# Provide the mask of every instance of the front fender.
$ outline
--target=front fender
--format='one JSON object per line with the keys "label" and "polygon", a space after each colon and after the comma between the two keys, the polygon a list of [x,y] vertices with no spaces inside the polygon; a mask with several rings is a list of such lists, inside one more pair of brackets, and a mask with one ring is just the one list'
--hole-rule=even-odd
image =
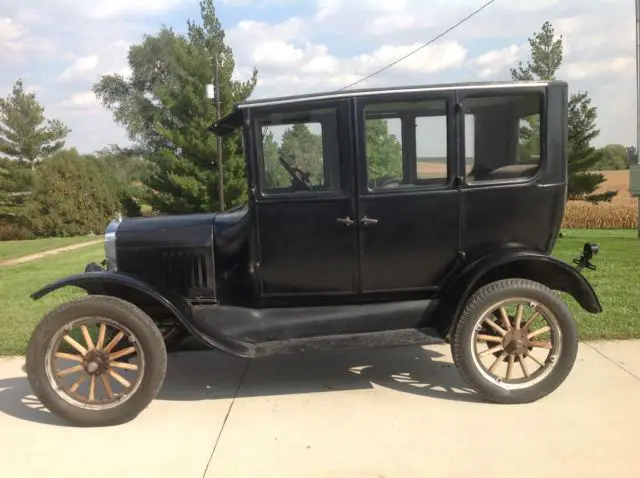
{"label": "front fender", "polygon": [[488,283],[507,278],[519,278],[531,280],[543,284],[553,290],[565,292],[571,295],[583,309],[591,313],[602,313],[602,306],[592,286],[582,274],[568,264],[551,256],[528,250],[518,250],[486,256],[469,265],[459,273],[445,286],[443,294],[452,310],[447,315],[452,318],[446,322],[443,332],[447,338],[452,331],[458,318],[470,296],[479,288]]}
{"label": "front fender", "polygon": [[199,339],[206,345],[235,355],[239,353],[234,344],[221,335],[219,337],[202,334],[194,324],[192,305],[180,297],[165,291],[160,291],[132,276],[120,272],[102,271],[90,271],[69,276],[52,283],[31,294],[31,299],[38,300],[50,293],[65,287],[72,286],[78,287],[93,295],[106,295],[120,298],[139,306],[150,305],[161,306],[170,313],[194,336]]}

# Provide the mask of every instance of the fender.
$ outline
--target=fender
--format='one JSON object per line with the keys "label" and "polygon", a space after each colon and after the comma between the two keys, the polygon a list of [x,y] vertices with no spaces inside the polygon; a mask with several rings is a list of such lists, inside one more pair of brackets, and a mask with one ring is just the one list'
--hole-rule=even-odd
{"label": "fender", "polygon": [[165,291],[160,291],[130,275],[121,272],[101,271],[90,271],[69,276],[49,284],[30,295],[33,300],[38,300],[50,293],[62,288],[70,286],[79,287],[91,295],[106,295],[120,298],[141,307],[149,304],[162,306],[166,311],[170,313],[194,336],[208,346],[235,355],[245,356],[252,345],[237,342],[227,338],[221,334],[211,335],[210,331],[205,335],[194,325],[193,306],[182,298]]}
{"label": "fender", "polygon": [[577,270],[566,263],[551,256],[532,250],[521,249],[497,253],[486,256],[474,261],[457,274],[443,287],[445,302],[450,309],[445,316],[440,316],[438,327],[443,336],[448,339],[467,301],[474,291],[488,283],[506,278],[519,278],[531,280],[541,283],[553,290],[569,293],[579,304],[583,309],[591,313],[601,313],[603,309],[599,300],[593,288],[586,278]]}

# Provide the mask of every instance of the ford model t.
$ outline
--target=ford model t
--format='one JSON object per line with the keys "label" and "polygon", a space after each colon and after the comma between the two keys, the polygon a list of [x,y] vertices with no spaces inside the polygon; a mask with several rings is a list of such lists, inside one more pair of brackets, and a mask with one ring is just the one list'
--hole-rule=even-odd
{"label": "ford model t", "polygon": [[36,327],[27,350],[27,374],[34,392],[48,409],[67,420],[83,425],[105,425],[131,420],[154,399],[164,380],[168,347],[179,333],[197,338],[207,346],[246,358],[313,350],[428,344],[433,341],[449,341],[459,374],[486,400],[501,403],[528,403],[549,394],[563,382],[574,365],[577,349],[577,325],[558,292],[568,292],[587,312],[601,313],[599,300],[580,270],[589,267],[598,245],[586,244],[575,268],[550,256],[563,219],[567,188],[567,84],[556,82],[480,83],[360,90],[250,101],[236,106],[232,112],[210,127],[215,135],[237,135],[245,149],[248,204],[225,212],[115,220],[106,228],[105,240],[106,261],[34,292],[35,300],[67,285],[82,288],[89,294],[51,310]]}

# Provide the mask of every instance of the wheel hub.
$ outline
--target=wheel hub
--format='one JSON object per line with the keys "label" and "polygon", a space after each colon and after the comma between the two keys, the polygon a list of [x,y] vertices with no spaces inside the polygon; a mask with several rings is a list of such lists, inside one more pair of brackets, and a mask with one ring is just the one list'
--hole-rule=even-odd
{"label": "wheel hub", "polygon": [[508,331],[504,338],[503,343],[504,351],[511,355],[523,354],[527,352],[529,348],[529,341],[527,337],[526,331],[522,329],[517,330],[513,329]]}
{"label": "wheel hub", "polygon": [[109,370],[109,357],[107,353],[101,350],[94,350],[88,351],[84,358],[83,363],[84,368],[88,374],[93,375],[101,375]]}

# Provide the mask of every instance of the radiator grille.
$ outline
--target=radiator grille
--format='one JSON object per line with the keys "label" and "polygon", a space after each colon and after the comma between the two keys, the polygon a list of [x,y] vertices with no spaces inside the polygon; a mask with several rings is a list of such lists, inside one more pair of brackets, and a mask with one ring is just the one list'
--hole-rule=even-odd
{"label": "radiator grille", "polygon": [[191,289],[205,289],[209,288],[209,284],[207,266],[207,258],[205,254],[201,254],[184,251],[169,251],[161,253],[162,277],[163,285],[169,288],[185,291]]}

